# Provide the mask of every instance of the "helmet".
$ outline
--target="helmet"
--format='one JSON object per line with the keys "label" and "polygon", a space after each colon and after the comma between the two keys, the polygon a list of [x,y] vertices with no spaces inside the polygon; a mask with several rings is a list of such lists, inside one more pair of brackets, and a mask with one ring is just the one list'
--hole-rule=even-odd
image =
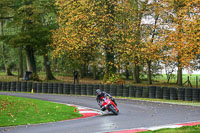
{"label": "helmet", "polygon": [[97,95],[101,95],[102,91],[99,89],[96,90]]}

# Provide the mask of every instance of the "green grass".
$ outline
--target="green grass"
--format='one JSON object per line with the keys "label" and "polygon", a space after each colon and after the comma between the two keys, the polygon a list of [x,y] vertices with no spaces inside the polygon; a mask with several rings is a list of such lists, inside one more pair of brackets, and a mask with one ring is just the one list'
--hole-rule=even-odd
{"label": "green grass", "polygon": [[[176,80],[177,75],[175,73],[175,78],[171,79],[169,84],[168,82],[167,84],[167,79],[166,74],[161,74],[157,76],[152,78],[153,82],[153,85],[166,86],[172,86],[177,87]],[[54,73],[54,77],[55,76],[57,80],[47,81],[45,81],[45,73],[43,72],[39,72],[38,74],[40,79],[44,82],[62,82],[73,83],[73,78],[72,74],[71,76],[58,73]],[[196,87],[196,78],[198,75],[198,86],[200,86],[200,74],[191,74],[193,75],[187,74],[183,74],[183,84],[186,80],[187,81],[187,77],[189,76],[193,87]],[[7,76],[6,77],[5,72],[0,72],[0,81],[18,81],[17,72],[13,72],[13,74],[16,76]],[[99,84],[103,81],[101,80],[94,80],[91,78],[83,78],[78,81],[82,84]],[[140,79],[142,79],[142,83],[136,85],[148,85],[147,76],[148,75],[143,75],[145,76]],[[123,78],[125,82],[125,84],[129,85],[133,85],[134,84],[132,80],[125,80],[125,76],[123,75],[120,77]],[[186,84],[183,86],[188,86],[187,82]],[[18,80],[20,81],[23,79],[21,78]],[[132,78],[130,75],[130,79]]]}
{"label": "green grass", "polygon": [[176,128],[168,129],[170,128],[157,130],[156,131],[152,131],[140,132],[141,133],[199,133],[200,131],[200,125],[195,125],[197,126],[185,126],[180,128]]}
{"label": "green grass", "polygon": [[41,123],[45,123],[58,121],[72,119],[77,118],[83,116],[77,112],[74,112],[75,107],[73,107],[61,104],[53,103],[46,101],[32,99],[24,98],[9,96],[0,95],[0,127],[10,126],[23,125]]}
{"label": "green grass", "polygon": [[[153,85],[164,86],[169,86],[178,87],[178,85],[176,83],[176,78],[170,80],[170,83],[167,83],[167,79],[165,74],[161,74],[160,76],[157,76],[153,78]],[[39,78],[44,82],[60,82],[73,83],[73,78],[72,76],[68,76],[55,74],[56,80],[46,81],[45,79],[45,75],[44,75],[41,73],[39,73]],[[190,76],[190,80],[192,84],[193,87],[196,87],[196,76],[199,76],[198,87],[200,87],[200,75],[198,74],[193,74],[191,75],[187,74],[183,74],[183,84],[186,80],[187,82],[187,76]],[[82,84],[98,84],[102,83],[102,80],[94,80],[91,78],[81,78],[83,79],[79,79],[79,83]],[[16,76],[6,76],[5,73],[0,73],[0,81],[18,81],[18,77]],[[142,82],[139,84],[136,85],[143,85],[141,86],[148,85],[148,82],[144,76],[142,79]],[[125,84],[130,85],[135,85],[132,80],[125,80],[124,78]],[[188,83],[187,83],[183,85],[186,86],[188,86]],[[19,81],[22,81],[22,78],[20,78]]]}
{"label": "green grass", "polygon": [[[188,74],[183,74],[182,79],[183,77],[183,83],[187,81],[189,75],[189,77],[190,81],[193,86],[196,86],[196,77],[198,76],[199,81],[200,79],[200,74],[190,74],[192,75]],[[166,74],[161,74],[163,75],[158,76],[152,79],[158,81],[162,83],[166,83],[167,82],[167,78]],[[171,84],[175,84],[177,80],[176,78],[172,78],[170,81]],[[176,73],[175,76],[176,77],[177,77]],[[187,85],[187,84],[188,83],[184,84]]]}

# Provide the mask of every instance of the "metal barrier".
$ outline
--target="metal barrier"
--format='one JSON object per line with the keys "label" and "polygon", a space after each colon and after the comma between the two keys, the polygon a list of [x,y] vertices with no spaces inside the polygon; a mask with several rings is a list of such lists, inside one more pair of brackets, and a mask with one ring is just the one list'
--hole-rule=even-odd
{"label": "metal barrier", "polygon": [[175,100],[196,101],[200,101],[200,89],[198,88],[185,88],[181,87],[177,88],[173,87],[148,86],[135,86],[119,85],[115,85],[105,84],[107,85],[99,84],[81,84],[73,85],[75,84],[57,83],[29,82],[0,82],[0,91],[5,91],[24,92],[45,93],[65,94],[82,95],[96,95],[95,90],[99,88],[100,89],[106,92],[111,94],[113,96],[133,97],[144,98],[155,98],[160,99]]}

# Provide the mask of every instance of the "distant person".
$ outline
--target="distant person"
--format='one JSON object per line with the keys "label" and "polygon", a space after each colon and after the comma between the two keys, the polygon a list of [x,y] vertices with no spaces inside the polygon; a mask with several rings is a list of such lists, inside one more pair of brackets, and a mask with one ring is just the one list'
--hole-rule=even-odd
{"label": "distant person", "polygon": [[78,78],[78,71],[76,69],[74,72],[74,84],[78,83],[77,84],[79,83]]}

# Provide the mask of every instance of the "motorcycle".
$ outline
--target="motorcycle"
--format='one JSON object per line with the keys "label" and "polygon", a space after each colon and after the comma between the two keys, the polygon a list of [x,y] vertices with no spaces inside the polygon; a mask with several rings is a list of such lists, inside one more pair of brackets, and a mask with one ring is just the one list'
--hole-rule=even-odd
{"label": "motorcycle", "polygon": [[117,107],[113,101],[107,97],[103,98],[102,98],[101,102],[102,106],[102,108],[104,108],[110,112],[110,110],[113,114],[118,115],[119,111]]}

